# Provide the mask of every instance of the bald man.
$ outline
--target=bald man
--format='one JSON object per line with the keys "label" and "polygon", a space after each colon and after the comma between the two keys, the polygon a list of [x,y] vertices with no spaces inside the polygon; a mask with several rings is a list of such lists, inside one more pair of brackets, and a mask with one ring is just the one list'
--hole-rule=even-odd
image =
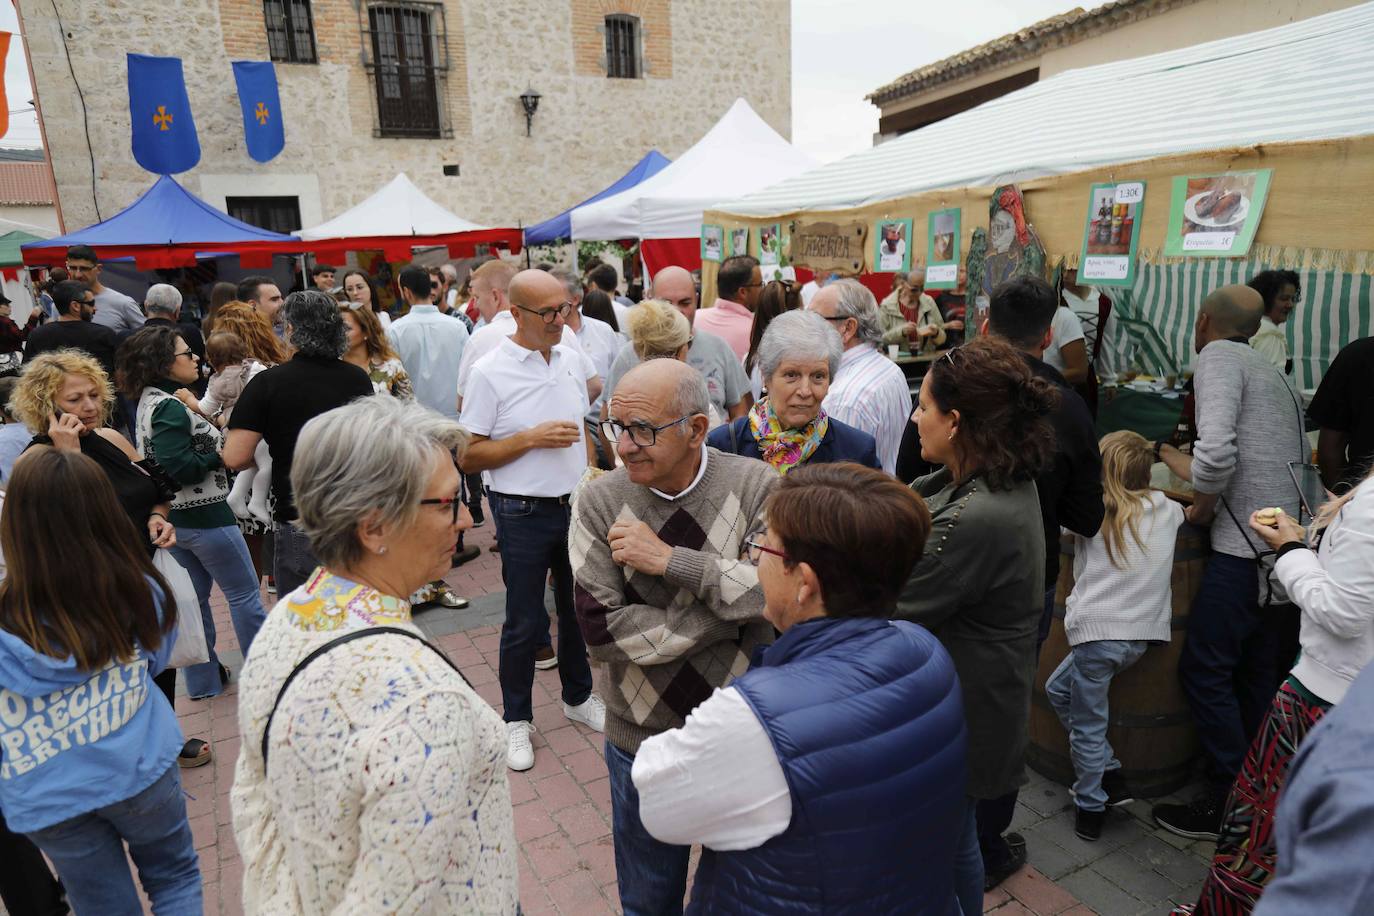
{"label": "bald man", "polygon": [[564,284],[543,270],[525,270],[515,275],[508,286],[516,331],[474,365],[459,422],[474,436],[462,460],[465,472],[486,471],[490,477],[489,501],[500,532],[499,547],[507,589],[498,667],[508,739],[507,764],[516,771],[533,767],[532,691],[537,650],[548,625],[543,592],[551,572],[558,623],[557,658],[565,717],[599,732],[604,729],[604,705],[592,692],[592,677],[573,605],[573,579],[568,557],[570,495],[588,466],[582,419],[589,408],[581,357],[560,341],[570,309]]}
{"label": "bald man", "polygon": [[1296,651],[1296,612],[1272,573],[1272,559],[1257,570],[1256,557],[1266,546],[1246,528],[1250,514],[1263,507],[1281,507],[1296,518],[1301,508],[1287,464],[1306,461],[1310,452],[1300,402],[1284,374],[1248,345],[1263,315],[1263,300],[1255,290],[1237,284],[1218,289],[1204,298],[1195,325],[1196,364],[1194,378],[1197,436],[1191,457],[1166,444],[1159,455],[1176,475],[1191,481],[1197,493],[1186,517],[1196,525],[1211,525],[1211,554],[1192,608],[1178,672],[1206,757],[1206,790],[1192,805],[1159,805],[1153,810],[1157,824],[1183,837],[1215,840],[1221,827],[1222,809],[1253,738]]}
{"label": "bald man", "polygon": [[[752,405],[748,379],[743,370],[742,362],[722,338],[706,331],[694,330],[687,358],[687,364],[697,369],[705,380],[710,400],[722,416],[732,419],[745,415]],[[670,266],[660,271],[653,279],[650,298],[665,300],[680,310],[690,324],[694,324],[697,313],[698,295],[692,275],[682,267]],[[617,383],[628,371],[640,362],[631,343],[626,343],[620,350],[606,380],[606,389],[613,393]]]}
{"label": "bald man", "polygon": [[[638,795],[630,774],[642,740],[680,726],[701,701],[747,667],[753,647],[772,642],[772,628],[761,618],[763,603],[757,570],[740,556],[745,538],[759,527],[763,502],[778,476],[765,463],[706,447],[709,396],[701,374],[676,360],[656,359],[628,370],[608,402],[607,433],[624,465],[587,485],[577,496],[571,543],[577,610],[592,657],[604,665],[604,693],[607,704],[605,759],[610,778],[614,847],[621,904],[626,914],[681,913],[691,847],[664,843],[652,836],[641,821]],[[740,792],[763,807],[765,795],[752,796],[754,773],[727,773],[721,791]]]}

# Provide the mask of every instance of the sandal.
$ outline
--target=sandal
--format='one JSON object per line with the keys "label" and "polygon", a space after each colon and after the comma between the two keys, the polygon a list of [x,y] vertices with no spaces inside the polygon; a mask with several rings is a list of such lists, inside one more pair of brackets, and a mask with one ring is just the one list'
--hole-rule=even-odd
{"label": "sandal", "polygon": [[177,759],[178,766],[182,768],[194,768],[202,766],[210,762],[213,758],[213,753],[209,744],[201,739],[189,739],[185,743]]}

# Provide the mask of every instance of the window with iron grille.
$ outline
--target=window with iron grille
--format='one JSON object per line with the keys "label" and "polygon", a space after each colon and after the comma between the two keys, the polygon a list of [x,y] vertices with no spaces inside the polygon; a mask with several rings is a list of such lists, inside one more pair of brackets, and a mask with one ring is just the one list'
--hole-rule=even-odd
{"label": "window with iron grille", "polygon": [[453,135],[446,114],[446,81],[449,67],[443,5],[434,3],[396,2],[374,4],[367,7],[365,47],[368,57],[367,69],[373,81],[376,112],[374,135],[381,137],[434,138]]}
{"label": "window with iron grille", "polygon": [[299,198],[295,196],[261,196],[257,197],[226,197],[226,212],[233,218],[257,227],[271,231],[286,234],[297,232],[302,226],[300,214]]}
{"label": "window with iron grille", "polygon": [[605,17],[604,24],[607,77],[634,79],[641,77],[640,42],[640,23],[637,17],[617,14]]}
{"label": "window with iron grille", "polygon": [[310,0],[264,0],[264,15],[271,61],[302,63],[317,63]]}

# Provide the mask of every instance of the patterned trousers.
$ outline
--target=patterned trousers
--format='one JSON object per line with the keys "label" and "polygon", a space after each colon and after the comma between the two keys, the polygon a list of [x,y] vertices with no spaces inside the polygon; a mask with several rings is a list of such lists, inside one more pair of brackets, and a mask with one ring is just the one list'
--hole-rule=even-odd
{"label": "patterned trousers", "polygon": [[1217,847],[1197,905],[1183,905],[1171,911],[1178,916],[1242,916],[1251,912],[1275,871],[1277,855],[1274,833],[1276,808],[1291,763],[1303,739],[1329,710],[1331,705],[1308,699],[1286,682],[1279,689],[1258,734],[1251,745],[1224,808]]}

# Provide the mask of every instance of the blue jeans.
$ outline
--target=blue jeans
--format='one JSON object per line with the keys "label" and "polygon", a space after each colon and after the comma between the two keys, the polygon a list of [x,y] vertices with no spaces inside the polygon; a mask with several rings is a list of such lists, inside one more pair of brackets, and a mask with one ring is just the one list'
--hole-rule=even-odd
{"label": "blue jeans", "polygon": [[[630,776],[635,756],[605,741],[605,755],[611,789],[614,851],[620,900],[624,916],[664,916],[682,914],[691,847],[664,843],[651,836],[643,825],[639,813],[639,796]],[[982,894],[980,877],[979,900],[981,905]]]}
{"label": "blue jeans", "polygon": [[202,916],[201,876],[175,762],[155,783],[133,797],[72,818],[28,835],[52,861],[64,882],[69,901],[78,916],[141,916],[143,911],[129,871],[124,843],[138,870],[139,880],[157,916]]}
{"label": "blue jeans", "polygon": [[1205,754],[1208,790],[1219,802],[1227,796],[1282,678],[1277,663],[1277,644],[1282,632],[1270,623],[1270,614],[1259,607],[1259,581],[1255,560],[1215,552],[1208,560],[1191,609],[1186,638],[1179,660],[1178,673]]}
{"label": "blue jeans", "polygon": [[573,583],[568,550],[570,507],[565,505],[488,494],[493,514],[499,520],[503,574],[507,586],[504,624],[501,632],[499,666],[505,722],[531,721],[535,654],[550,626],[544,601],[545,583],[550,571],[553,575],[555,604],[559,625],[557,655],[563,702],[573,707],[586,701],[594,687],[591,670],[573,603]]}
{"label": "blue jeans", "polygon": [[[246,659],[253,639],[265,619],[257,578],[248,549],[237,525],[218,528],[202,529],[181,527],[177,529],[177,545],[171,549],[176,560],[188,572],[196,591],[210,655],[209,661],[185,669],[187,691],[190,696],[198,698],[218,695],[222,689],[219,673],[219,661],[215,651],[215,631],[210,604],[212,584],[218,584],[228,602],[231,618],[240,649]],[[184,614],[191,609],[180,609]]]}
{"label": "blue jeans", "polygon": [[319,564],[307,537],[293,522],[279,522],[274,529],[274,548],[273,571],[278,597],[284,598],[305,583]]}
{"label": "blue jeans", "polygon": [[[954,876],[955,892],[964,916],[980,916],[983,910],[984,888],[984,872],[983,857],[979,842],[976,815],[977,801],[969,796],[967,800],[967,810],[956,848],[954,863]],[[919,863],[911,863],[909,867],[919,867]]]}
{"label": "blue jeans", "polygon": [[1090,811],[1104,811],[1108,797],[1102,786],[1103,774],[1121,767],[1107,738],[1108,718],[1108,691],[1115,675],[1134,664],[1146,651],[1149,642],[1142,640],[1099,640],[1075,645],[1046,682],[1046,693],[1061,722],[1069,733],[1070,750],[1076,776],[1072,789],[1077,807]]}

